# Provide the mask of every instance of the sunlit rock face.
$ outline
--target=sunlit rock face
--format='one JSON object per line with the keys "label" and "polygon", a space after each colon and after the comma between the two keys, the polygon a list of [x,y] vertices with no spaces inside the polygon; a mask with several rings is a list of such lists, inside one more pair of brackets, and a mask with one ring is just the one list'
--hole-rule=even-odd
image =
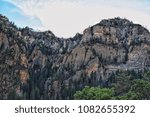
{"label": "sunlit rock face", "polygon": [[56,36],[50,31],[40,32],[36,32],[28,27],[21,29],[16,26],[5,17],[0,15],[0,85],[0,99],[9,99],[10,94],[14,94],[14,99],[72,99],[74,92],[88,85],[91,86],[103,86],[116,71],[121,70],[133,70],[137,72],[142,72],[146,70],[150,70],[150,32],[139,24],[135,24],[126,19],[116,18],[112,19],[104,20],[97,24],[84,30],[82,35],[78,33],[72,38],[64,39]]}

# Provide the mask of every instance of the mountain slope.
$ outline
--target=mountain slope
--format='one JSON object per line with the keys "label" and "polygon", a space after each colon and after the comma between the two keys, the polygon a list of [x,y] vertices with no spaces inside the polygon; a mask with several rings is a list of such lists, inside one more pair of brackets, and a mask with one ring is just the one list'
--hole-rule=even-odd
{"label": "mountain slope", "polygon": [[133,70],[138,73],[146,70],[150,70],[150,32],[139,24],[135,24],[126,19],[116,18],[112,19],[104,20],[97,24],[84,30],[83,34],[77,34],[72,38],[65,39],[57,37],[50,31],[41,32],[37,32],[33,30],[28,27],[22,29],[17,27],[4,16],[0,15],[0,83],[0,99],[68,99],[72,99],[75,91],[79,90],[85,87],[86,85],[91,86],[107,86],[110,79],[118,70],[121,71]]}

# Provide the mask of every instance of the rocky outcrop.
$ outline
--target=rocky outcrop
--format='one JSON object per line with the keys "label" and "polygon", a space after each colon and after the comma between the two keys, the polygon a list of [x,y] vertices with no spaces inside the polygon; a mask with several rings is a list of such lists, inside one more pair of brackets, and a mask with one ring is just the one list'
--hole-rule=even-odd
{"label": "rocky outcrop", "polygon": [[104,20],[97,24],[84,30],[83,34],[78,33],[72,38],[65,39],[57,37],[50,31],[41,32],[37,32],[30,28],[26,27],[22,29],[17,27],[5,17],[0,15],[0,83],[0,99],[72,99],[73,95],[75,91],[84,88],[85,85],[92,86],[106,86],[111,76],[114,75],[116,71],[121,70],[133,70],[137,72],[142,72],[146,70],[150,70],[150,32],[139,24],[135,24],[126,19],[116,18],[112,19]]}

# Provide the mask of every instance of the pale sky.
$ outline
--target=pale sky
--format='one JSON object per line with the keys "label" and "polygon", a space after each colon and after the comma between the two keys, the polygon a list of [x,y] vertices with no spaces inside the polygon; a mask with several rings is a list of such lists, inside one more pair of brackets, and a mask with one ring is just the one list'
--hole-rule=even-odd
{"label": "pale sky", "polygon": [[14,21],[17,26],[23,27],[28,26],[37,30],[51,30],[56,36],[61,37],[67,38],[69,37],[73,37],[77,32],[82,33],[84,29],[90,26],[94,25],[99,22],[103,19],[105,19],[117,17],[126,18],[134,22],[134,23],[138,23],[142,25],[150,30],[150,0],[0,0],[0,13],[7,16],[10,20]]}

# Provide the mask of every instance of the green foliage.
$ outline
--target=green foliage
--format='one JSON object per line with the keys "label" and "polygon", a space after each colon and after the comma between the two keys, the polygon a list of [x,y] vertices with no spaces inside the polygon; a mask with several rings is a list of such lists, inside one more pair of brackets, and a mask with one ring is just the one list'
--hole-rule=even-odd
{"label": "green foliage", "polygon": [[138,97],[137,93],[130,91],[129,92],[121,96],[116,96],[115,99],[118,100],[137,100],[138,98]]}
{"label": "green foliage", "polygon": [[150,81],[150,71],[146,71],[143,76],[144,80]]}
{"label": "green foliage", "polygon": [[149,71],[144,73],[143,77],[139,76],[134,72],[133,71],[131,72],[119,72],[112,81],[112,86],[109,88],[91,87],[86,87],[82,90],[81,91],[77,91],[74,95],[74,98],[77,99],[97,100],[107,100],[111,99],[122,100],[146,100],[150,99],[150,81],[147,79],[150,79],[150,73]]}
{"label": "green foliage", "polygon": [[139,80],[135,80],[134,79],[133,84],[130,90],[135,93],[137,94],[139,100],[140,99],[150,99],[150,82],[148,81],[146,81],[138,79]]}
{"label": "green foliage", "polygon": [[86,86],[82,91],[77,91],[74,96],[76,100],[77,99],[90,100],[108,100],[112,98],[114,94],[114,93],[113,89],[104,88],[96,87],[90,87]]}
{"label": "green foliage", "polygon": [[117,96],[116,99],[129,100],[139,100],[150,99],[150,82],[139,79],[135,79],[137,80],[133,80],[131,86],[130,91],[129,89],[128,93],[125,93],[125,94],[121,96]]}

